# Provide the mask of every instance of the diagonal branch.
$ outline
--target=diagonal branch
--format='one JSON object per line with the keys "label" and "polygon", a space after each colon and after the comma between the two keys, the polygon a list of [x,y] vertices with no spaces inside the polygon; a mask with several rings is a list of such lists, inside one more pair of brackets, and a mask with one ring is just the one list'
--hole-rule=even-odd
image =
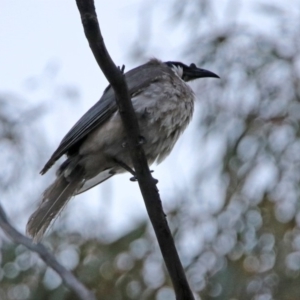
{"label": "diagonal branch", "polygon": [[37,253],[46,264],[46,265],[50,267],[57,272],[62,279],[66,286],[71,290],[77,295],[79,299],[86,300],[97,300],[93,293],[86,288],[74,275],[59,263],[51,253],[41,244],[36,244],[32,242],[32,240],[26,237],[19,232],[10,224],[2,207],[0,203],[0,226],[9,238],[13,240],[15,243],[24,245],[26,247],[30,250]]}
{"label": "diagonal branch", "polygon": [[163,210],[155,179],[151,175],[142,146],[140,133],[137,120],[123,75],[113,62],[105,46],[103,38],[100,30],[93,0],[76,0],[77,5],[80,13],[85,34],[95,58],[99,66],[114,90],[116,96],[116,100],[125,130],[127,134],[129,150],[140,188],[144,199],[148,214],[153,226],[163,257],[173,283],[177,300],[195,300],[189,286],[182,266]]}

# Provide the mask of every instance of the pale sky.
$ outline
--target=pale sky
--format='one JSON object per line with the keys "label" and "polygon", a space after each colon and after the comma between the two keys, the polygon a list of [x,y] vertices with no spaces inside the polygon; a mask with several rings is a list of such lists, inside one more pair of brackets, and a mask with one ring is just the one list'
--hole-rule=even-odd
{"label": "pale sky", "polygon": [[[49,109],[56,99],[55,109],[51,111],[43,118],[38,126],[44,126],[45,134],[50,141],[49,157],[66,133],[88,108],[98,101],[107,83],[95,61],[85,38],[75,0],[28,0],[24,1],[12,0],[0,0],[0,92],[15,92],[23,96],[34,106],[46,100]],[[131,0],[124,1],[112,0],[110,1],[96,1],[96,7],[103,36],[107,47],[116,65],[126,64],[126,71],[145,61],[133,61],[130,54],[139,35],[143,37],[146,52],[142,55],[146,58],[156,57],[165,60],[180,60],[188,64],[192,63],[182,56],[183,50],[181,46],[186,37],[184,27],[176,27],[171,24],[167,13],[169,1]],[[68,222],[79,228],[86,226],[87,221],[97,221],[106,229],[98,232],[118,233],[128,230],[133,223],[146,218],[146,211],[137,184],[129,181],[130,174],[117,176],[82,195],[74,198],[68,205],[66,211]],[[180,139],[172,153],[161,165],[150,167],[155,171],[153,176],[159,180],[158,187],[165,207],[171,207],[173,199],[172,195],[174,190],[189,185],[197,165],[193,160],[193,151],[200,151],[205,159],[202,163],[212,162],[221,155],[216,149],[220,148],[215,140],[192,151],[196,122],[192,123]],[[53,86],[75,86],[80,92],[79,101],[71,105],[53,94]],[[40,88],[33,92],[27,88],[26,79],[35,77],[40,79],[48,65],[60,67],[58,74],[53,81],[44,78]],[[253,22],[253,14],[249,13],[250,7],[255,14],[255,0],[244,0],[237,7],[239,11],[238,21]],[[204,200],[196,205],[202,205],[201,209],[214,205],[210,198],[219,199],[218,182],[211,178],[202,194],[210,194],[209,203]],[[257,25],[268,30],[271,25],[257,14],[255,18]],[[221,28],[228,21],[220,16],[212,26]],[[218,3],[224,5],[219,7],[220,11],[227,5],[230,10],[234,1],[226,0]],[[5,202],[4,206],[9,213],[15,206],[14,202]],[[16,226],[20,229],[24,228],[25,220]],[[36,177],[37,182],[42,179],[37,172]],[[50,184],[53,179],[50,174],[47,178]],[[140,26],[145,23],[152,26]]]}
{"label": "pale sky", "polygon": [[[72,85],[78,88],[80,95],[80,102],[74,103],[74,108],[70,109],[70,105],[65,103],[56,104],[59,109],[49,113],[43,120],[47,136],[51,142],[50,155],[66,133],[84,112],[98,100],[107,84],[92,55],[85,38],[77,8],[74,0],[14,1],[0,0],[0,47],[1,51],[0,62],[0,93],[13,91],[20,94],[35,106],[43,100],[48,99],[54,102],[53,95],[49,95],[51,89],[48,82],[42,82],[42,88],[34,92],[28,90],[25,83],[27,78],[38,77],[42,74],[49,63],[59,66],[59,71],[54,80],[54,84],[61,85]],[[145,57],[157,57],[163,60],[180,60],[180,40],[173,38],[177,32],[168,32],[171,28],[166,25],[168,20],[161,9],[152,14],[144,7],[148,7],[146,0],[138,0],[122,1],[115,0],[111,1],[96,1],[96,6],[103,36],[108,49],[116,64],[125,64],[128,70],[141,62],[134,63],[130,57],[130,50],[138,34],[149,35],[149,39],[154,40]],[[73,211],[69,221],[79,220],[74,226],[83,226],[81,221],[102,219],[109,232],[126,231],[132,222],[145,218],[146,214],[142,198],[139,192],[138,185],[129,181],[130,175],[126,174],[117,176],[102,184],[100,188],[95,188],[86,193],[73,199],[68,205],[67,211]],[[184,141],[180,140],[173,154],[159,166],[152,166],[154,177],[158,179],[161,196],[164,202],[169,201],[175,182],[187,182],[187,167],[183,167],[179,158],[179,152],[185,151],[183,145]],[[153,36],[151,28],[141,29],[140,25],[144,18],[151,18],[155,18],[156,27],[155,31],[159,30],[159,34]],[[36,181],[41,180],[40,175],[36,173]],[[5,203],[7,210],[10,204]],[[49,184],[53,178],[49,176]],[[164,4],[159,4],[162,9]]]}

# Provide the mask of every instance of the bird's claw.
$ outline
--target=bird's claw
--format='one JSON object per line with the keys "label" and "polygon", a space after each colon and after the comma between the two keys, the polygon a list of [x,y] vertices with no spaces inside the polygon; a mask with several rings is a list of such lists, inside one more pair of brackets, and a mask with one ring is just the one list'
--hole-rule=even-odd
{"label": "bird's claw", "polygon": [[[130,178],[130,181],[134,182],[138,181],[137,177],[135,174],[134,176]],[[155,184],[156,184],[160,181],[156,180],[158,179],[152,178]],[[153,173],[155,171],[152,170],[149,172]]]}
{"label": "bird's claw", "polygon": [[135,176],[134,176],[130,178],[130,181],[135,182],[137,181],[137,177]]}

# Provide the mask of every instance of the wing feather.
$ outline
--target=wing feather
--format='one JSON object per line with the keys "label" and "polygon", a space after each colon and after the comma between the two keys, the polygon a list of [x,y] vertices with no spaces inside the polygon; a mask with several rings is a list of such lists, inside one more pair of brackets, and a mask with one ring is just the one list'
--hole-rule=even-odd
{"label": "wing feather", "polygon": [[[115,100],[115,95],[113,90],[110,86],[105,89],[104,93],[99,101],[84,114],[79,120],[70,130],[63,139],[58,147],[41,171],[41,174],[46,173],[51,166],[64,154],[69,152],[73,146],[80,144],[87,135],[97,127],[105,123],[114,113],[118,109]],[[133,95],[149,86],[152,82],[156,81],[166,73],[172,74],[170,68],[158,60],[152,58],[148,63],[131,70],[125,74],[125,79],[127,83],[130,95]]]}

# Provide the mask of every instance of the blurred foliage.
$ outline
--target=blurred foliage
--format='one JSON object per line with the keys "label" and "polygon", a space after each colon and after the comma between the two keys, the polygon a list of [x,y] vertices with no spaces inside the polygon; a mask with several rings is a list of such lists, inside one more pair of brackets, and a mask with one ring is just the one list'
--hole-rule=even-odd
{"label": "blurred foliage", "polygon": [[[183,25],[195,29],[188,32],[189,43],[185,48],[185,55],[201,66],[217,72],[222,78],[219,82],[198,81],[198,127],[193,139],[199,142],[197,173],[191,185],[184,194],[191,195],[197,202],[185,200],[183,195],[176,217],[178,244],[198,239],[199,244],[182,251],[187,258],[186,268],[194,290],[199,292],[200,299],[252,299],[256,300],[279,299],[299,299],[300,241],[299,181],[300,143],[299,127],[300,111],[300,42],[298,30],[300,24],[299,11],[280,0],[273,4],[253,4],[254,12],[252,21],[248,23],[239,21],[243,15],[239,16],[236,0],[227,2],[232,12],[226,19],[226,6],[221,14],[216,1],[202,1],[188,2],[174,1],[174,19],[179,26]],[[255,22],[261,21],[263,26]]]}
{"label": "blurred foliage", "polygon": [[[217,0],[204,0],[190,1],[172,0],[168,11],[174,26],[184,26],[186,34],[182,45],[185,58],[220,75],[222,79],[218,81],[204,80],[197,82],[198,108],[194,121],[199,125],[193,139],[195,151],[193,161],[197,168],[194,178],[184,190],[176,191],[176,205],[168,213],[168,219],[173,232],[190,282],[199,299],[299,300],[300,290],[300,213],[299,209],[300,163],[300,132],[299,128],[300,110],[300,37],[298,33],[300,26],[299,10],[300,2],[295,0],[293,6],[284,1],[270,2],[252,2],[252,11],[240,12],[242,4],[250,1],[228,1],[228,5],[219,6]],[[174,295],[152,232],[146,224],[142,224],[116,241],[87,240],[79,234],[66,234],[55,231],[45,242],[63,264],[70,269],[102,299],[174,299]],[[1,248],[0,299],[74,299],[73,295],[61,285],[59,277],[24,248],[3,240]],[[1,141],[10,140],[10,129],[6,134],[5,127],[7,114],[0,112]],[[13,166],[11,172],[18,170],[17,166]],[[23,138],[16,138],[17,144]],[[6,187],[1,182],[1,190]]]}
{"label": "blurred foliage", "polygon": [[[64,266],[73,271],[76,276],[89,287],[94,290],[99,299],[132,299],[132,297],[144,293],[149,289],[146,284],[141,278],[141,270],[144,264],[144,260],[152,248],[148,241],[143,237],[146,233],[146,224],[141,224],[137,228],[115,241],[107,244],[97,240],[86,240],[78,234],[69,234],[67,240],[66,237],[58,234],[53,234],[46,244]],[[0,294],[0,299],[50,299],[48,300],[72,299],[77,298],[62,286],[60,277],[53,271],[36,259],[36,255],[32,253],[22,246],[16,246],[5,243],[1,248],[2,260],[0,277],[1,281]]]}
{"label": "blurred foliage", "polygon": [[[0,96],[0,148],[1,152],[0,161],[1,166],[0,175],[0,185],[1,193],[3,193],[12,187],[12,184],[18,184],[26,178],[25,172],[33,168],[33,165],[36,165],[39,160],[39,154],[37,150],[41,145],[42,139],[37,129],[36,131],[33,125],[34,122],[42,112],[42,107],[32,107],[28,108],[28,103],[14,94],[4,94]],[[19,162],[26,156],[27,161],[24,160],[25,166],[24,165],[20,167]],[[31,138],[33,131],[36,135],[36,139]],[[27,143],[30,139],[32,143]]]}

